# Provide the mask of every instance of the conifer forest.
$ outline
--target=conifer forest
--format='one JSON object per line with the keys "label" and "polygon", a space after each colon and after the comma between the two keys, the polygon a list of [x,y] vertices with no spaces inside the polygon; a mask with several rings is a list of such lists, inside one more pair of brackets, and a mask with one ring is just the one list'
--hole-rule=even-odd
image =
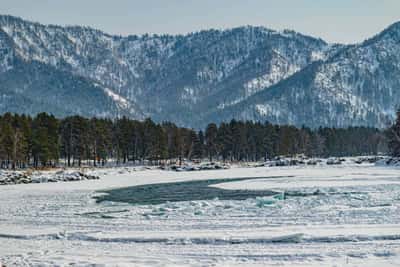
{"label": "conifer forest", "polygon": [[312,129],[304,127],[298,128],[286,125],[276,125],[266,122],[240,121],[232,120],[228,123],[222,123],[218,125],[211,123],[205,129],[199,130],[179,127],[171,122],[156,123],[150,119],[142,121],[132,120],[125,117],[117,119],[86,118],[79,116],[73,116],[60,119],[46,113],[41,113],[33,117],[22,115],[7,113],[0,117],[0,159],[2,168],[17,168],[67,165],[65,166],[80,166],[84,163],[96,166],[101,166],[111,159],[120,164],[148,161],[153,164],[160,164],[165,160],[202,159],[230,161],[255,161],[266,160],[280,155],[291,156],[302,154],[311,157],[371,155],[387,151],[386,136],[384,132],[375,128],[361,127],[351,127],[343,129],[335,128],[324,128]]}

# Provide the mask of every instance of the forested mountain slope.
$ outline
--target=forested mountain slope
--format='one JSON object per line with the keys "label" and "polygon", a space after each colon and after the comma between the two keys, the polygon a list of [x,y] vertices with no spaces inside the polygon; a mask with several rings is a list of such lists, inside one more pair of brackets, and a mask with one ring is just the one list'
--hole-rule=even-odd
{"label": "forested mountain slope", "polygon": [[88,27],[44,25],[27,21],[11,16],[0,16],[0,89],[1,95],[0,112],[13,111],[32,114],[42,111],[51,112],[60,117],[76,113],[81,115],[115,117],[123,115],[138,119],[151,117],[158,121],[169,120],[182,125],[199,128],[211,121],[239,119],[267,120],[277,123],[314,126],[331,126],[365,125],[383,127],[393,118],[397,103],[400,99],[398,93],[400,72],[399,24],[395,24],[373,38],[357,45],[331,45],[320,39],[307,36],[291,31],[278,32],[261,27],[246,26],[227,30],[209,30],[183,35],[174,35],[113,36]]}

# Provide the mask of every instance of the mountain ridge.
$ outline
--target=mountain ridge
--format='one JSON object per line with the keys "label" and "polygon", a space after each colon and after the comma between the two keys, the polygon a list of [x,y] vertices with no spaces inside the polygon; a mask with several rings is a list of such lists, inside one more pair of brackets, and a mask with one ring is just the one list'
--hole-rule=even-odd
{"label": "mountain ridge", "polygon": [[[91,91],[85,91],[89,101],[80,115],[93,116],[96,112],[102,116],[115,117],[123,115],[139,119],[151,117],[158,121],[170,120],[182,125],[198,128],[213,120],[217,122],[235,118],[239,119],[268,120],[272,122],[316,127],[321,126],[347,126],[352,125],[384,127],[394,116],[394,101],[388,98],[399,97],[395,90],[397,85],[395,81],[400,74],[398,64],[400,21],[393,24],[380,33],[361,43],[349,45],[329,44],[321,39],[288,30],[279,32],[260,26],[245,26],[224,30],[205,30],[183,35],[137,35],[121,36],[108,34],[90,27],[46,25],[7,15],[0,15],[0,67],[7,71],[7,56],[1,54],[5,50],[28,63],[46,65],[56,73],[62,72],[67,74],[80,85],[80,79],[91,85]],[[70,110],[79,110],[79,91],[73,91],[77,102],[75,106],[72,100],[68,103]],[[322,114],[327,111],[329,105],[330,118],[324,119]],[[92,102],[89,106],[90,93],[94,94]],[[51,95],[44,94],[44,99],[52,99]],[[0,104],[0,113],[6,111]],[[12,48],[8,43],[7,39],[12,41]],[[21,77],[30,73],[20,73]],[[53,89],[62,88],[60,84]],[[312,81],[307,75],[314,77]]]}

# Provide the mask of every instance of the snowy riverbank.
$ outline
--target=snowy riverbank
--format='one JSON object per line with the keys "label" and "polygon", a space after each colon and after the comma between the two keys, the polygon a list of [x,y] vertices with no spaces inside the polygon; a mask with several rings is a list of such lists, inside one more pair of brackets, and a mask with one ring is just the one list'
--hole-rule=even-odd
{"label": "snowy riverbank", "polygon": [[[0,186],[0,261],[8,266],[63,266],[71,264],[78,266],[90,266],[94,264],[109,266],[269,266],[398,266],[400,258],[400,175],[397,168],[376,166],[368,163],[358,164],[350,161],[340,165],[305,165],[286,167],[269,167],[243,168],[233,166],[229,169],[193,172],[181,172],[158,170],[134,170],[126,168],[97,169],[90,174],[100,176],[99,180],[86,180],[69,183],[52,183]],[[96,203],[93,198],[101,190],[149,184],[245,177],[259,179],[219,183],[212,186],[229,190],[268,190],[285,193],[286,197],[256,197],[243,200],[223,200],[217,199],[162,203],[157,205],[131,205],[126,203],[108,202]]]}
{"label": "snowy riverbank", "polygon": [[66,182],[88,180],[95,180],[99,179],[99,175],[106,175],[109,173],[116,173],[117,175],[142,171],[159,169],[168,171],[185,172],[200,171],[223,170],[234,168],[276,167],[302,166],[307,165],[332,165],[376,163],[377,161],[380,166],[389,165],[400,165],[400,160],[387,157],[373,157],[335,158],[321,159],[317,158],[289,157],[280,157],[264,162],[238,162],[234,163],[214,162],[201,162],[197,163],[191,162],[185,162],[181,165],[140,166],[105,167],[61,168],[57,168],[45,170],[37,170],[33,169],[19,170],[14,171],[10,170],[0,170],[0,185],[26,184],[35,183],[45,183]]}
{"label": "snowy riverbank", "polygon": [[0,185],[28,184],[33,183],[45,183],[66,182],[88,180],[95,180],[99,179],[99,176],[85,173],[81,171],[70,169],[72,170],[60,170],[40,171],[36,170],[18,171],[14,171],[0,170]]}

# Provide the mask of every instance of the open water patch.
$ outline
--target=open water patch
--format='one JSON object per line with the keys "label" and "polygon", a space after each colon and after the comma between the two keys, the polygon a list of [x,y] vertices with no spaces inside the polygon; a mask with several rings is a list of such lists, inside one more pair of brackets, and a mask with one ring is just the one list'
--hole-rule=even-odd
{"label": "open water patch", "polygon": [[269,190],[230,190],[210,186],[222,183],[243,181],[248,180],[275,178],[287,178],[287,176],[281,177],[274,177],[233,178],[221,179],[211,179],[207,180],[167,183],[149,184],[116,189],[101,191],[99,193],[106,193],[94,196],[97,203],[105,201],[120,202],[138,205],[156,205],[171,202],[207,200],[217,199],[222,200],[244,200],[252,198],[276,195],[277,192]]}

